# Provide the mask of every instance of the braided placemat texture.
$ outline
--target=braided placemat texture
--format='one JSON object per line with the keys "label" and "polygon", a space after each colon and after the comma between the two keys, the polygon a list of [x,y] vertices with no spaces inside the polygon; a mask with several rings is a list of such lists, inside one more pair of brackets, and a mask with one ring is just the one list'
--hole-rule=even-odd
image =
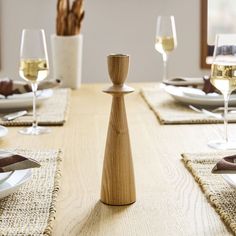
{"label": "braided placemat texture", "polygon": [[17,153],[19,153],[35,159],[40,162],[41,166],[40,168],[32,169],[32,175],[30,180],[22,186],[19,190],[5,198],[0,200],[0,235],[51,235],[52,233],[53,222],[55,218],[56,208],[56,201],[59,189],[59,180],[61,172],[60,170],[61,154],[61,150],[40,150],[36,151],[28,150],[17,150]]}
{"label": "braided placemat texture", "polygon": [[[180,103],[176,101],[166,92],[165,92],[163,88],[155,87],[153,88],[142,88],[140,92],[142,96],[150,108],[154,112],[161,124],[203,124],[218,123],[222,123],[224,120],[220,120],[210,117],[208,117],[204,114],[198,113],[192,110],[186,105]],[[236,122],[236,116],[232,114],[228,114],[228,122]]]}
{"label": "braided placemat texture", "polygon": [[226,156],[232,155],[236,153],[226,151],[228,152],[208,153],[196,153],[194,154],[190,153],[186,154],[182,154],[182,159],[186,167],[191,173],[201,188],[207,198],[213,207],[220,216],[226,225],[236,236],[236,193],[235,189],[230,186],[223,178],[221,174],[212,174],[211,171],[217,161]]}
{"label": "braided placemat texture", "polygon": [[[38,108],[37,106],[38,121],[39,125],[63,125],[66,121],[68,115],[69,109],[69,103],[70,99],[71,91],[70,89],[55,89],[53,92],[53,96],[50,98],[42,102],[42,103]],[[33,120],[32,114],[24,116],[23,116],[16,119],[12,121],[3,121],[0,117],[0,125],[9,126],[28,126],[32,125],[32,118]],[[29,113],[32,113],[32,110],[29,110]],[[1,117],[4,115],[2,114],[0,116]]]}

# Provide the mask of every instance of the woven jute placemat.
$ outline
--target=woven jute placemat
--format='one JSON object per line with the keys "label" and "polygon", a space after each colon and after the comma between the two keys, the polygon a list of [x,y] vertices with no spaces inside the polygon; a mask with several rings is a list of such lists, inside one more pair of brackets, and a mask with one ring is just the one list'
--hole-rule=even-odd
{"label": "woven jute placemat", "polygon": [[217,161],[226,156],[235,154],[235,152],[220,152],[218,153],[208,153],[182,154],[183,159],[182,159],[185,165],[191,173],[201,188],[207,198],[213,207],[223,220],[227,227],[229,227],[236,236],[236,191],[223,179],[222,175],[218,174],[212,174],[211,171]]}
{"label": "woven jute placemat", "polygon": [[37,160],[41,163],[41,167],[36,169],[32,169],[32,175],[29,181],[22,186],[18,191],[0,200],[0,235],[51,235],[52,233],[53,222],[55,218],[56,206],[56,199],[58,194],[59,188],[61,154],[60,150],[47,150],[43,151],[41,150],[37,151],[27,150],[17,150],[17,152]]}
{"label": "woven jute placemat", "polygon": [[[198,113],[192,110],[186,105],[180,103],[174,100],[169,94],[165,92],[163,88],[143,88],[140,92],[142,96],[148,105],[154,112],[161,124],[200,124],[221,123],[224,121],[210,117],[208,117],[204,114]],[[231,116],[229,113],[228,122],[236,122],[236,116],[232,114]]]}
{"label": "woven jute placemat", "polygon": [[[39,125],[63,125],[65,122],[67,118],[69,110],[69,105],[71,90],[69,89],[55,89],[53,92],[53,96],[47,100],[43,101],[41,105],[37,107],[38,121]],[[32,115],[32,111],[30,108],[29,113],[29,115],[23,116],[16,119],[12,121],[4,121],[0,118],[0,124],[0,125],[9,126],[25,126],[32,125],[33,116]],[[0,113],[0,117],[2,117],[4,115]],[[4,111],[5,113],[6,115],[6,111]]]}

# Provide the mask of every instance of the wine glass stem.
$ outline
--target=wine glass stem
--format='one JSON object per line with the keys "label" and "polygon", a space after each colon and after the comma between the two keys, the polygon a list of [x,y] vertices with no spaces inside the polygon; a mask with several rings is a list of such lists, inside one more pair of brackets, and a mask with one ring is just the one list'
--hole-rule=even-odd
{"label": "wine glass stem", "polygon": [[228,114],[228,106],[230,94],[224,94],[224,120],[225,134],[225,138],[226,144],[229,140],[228,135],[228,116],[227,118]]}
{"label": "wine glass stem", "polygon": [[167,79],[168,74],[167,76],[167,70],[168,68],[167,67],[168,57],[166,53],[164,53],[162,54],[163,58],[163,80]]}
{"label": "wine glass stem", "polygon": [[36,105],[36,97],[37,87],[38,87],[37,83],[33,83],[31,84],[33,95],[33,122],[32,127],[35,128],[37,127],[37,120]]}

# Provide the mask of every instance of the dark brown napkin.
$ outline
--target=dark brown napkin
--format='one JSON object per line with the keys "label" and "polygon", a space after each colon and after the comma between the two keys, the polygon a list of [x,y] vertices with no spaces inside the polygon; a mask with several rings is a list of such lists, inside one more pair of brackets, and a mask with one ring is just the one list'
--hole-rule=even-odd
{"label": "dark brown napkin", "polygon": [[199,88],[207,94],[210,93],[220,93],[218,94],[222,93],[212,85],[210,81],[210,76],[206,75],[201,78],[187,78],[183,77],[168,79],[162,81],[163,83],[167,85],[178,86],[186,86],[197,87]]}
{"label": "dark brown napkin", "polygon": [[180,86],[191,86],[195,87],[196,86],[203,85],[204,81],[203,78],[193,78],[181,77],[177,77],[179,78],[175,78],[167,79],[163,80],[162,82],[167,85]]}
{"label": "dark brown napkin", "polygon": [[[19,81],[16,81],[6,78],[2,79],[0,79],[0,94],[7,97],[8,96],[15,94],[20,94],[24,93],[31,92],[31,87],[28,83]],[[38,86],[38,90],[48,89],[53,88],[59,87],[61,85],[61,81],[57,79],[57,80],[46,81],[42,81]]]}
{"label": "dark brown napkin", "polygon": [[215,93],[213,92],[220,93],[212,84],[210,81],[210,76],[204,76],[203,78],[204,82],[203,89],[202,89],[206,94],[211,93]]}
{"label": "dark brown napkin", "polygon": [[233,156],[228,156],[223,158],[219,161],[216,164],[212,170],[212,173],[215,174],[228,174],[228,173],[230,174],[235,173],[236,175],[236,155],[231,155]]}
{"label": "dark brown napkin", "polygon": [[25,169],[32,168],[40,167],[40,164],[36,161],[32,159],[18,154],[5,151],[1,151],[0,154],[0,173],[2,173],[12,171]]}

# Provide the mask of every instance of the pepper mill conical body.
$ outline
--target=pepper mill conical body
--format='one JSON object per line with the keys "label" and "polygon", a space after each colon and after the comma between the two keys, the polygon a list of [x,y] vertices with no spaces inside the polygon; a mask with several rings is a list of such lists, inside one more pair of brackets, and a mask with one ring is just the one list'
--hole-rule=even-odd
{"label": "pepper mill conical body", "polygon": [[129,55],[114,54],[108,56],[108,69],[110,77],[114,85],[103,91],[112,95],[112,105],[107,136],[103,167],[101,191],[101,201],[106,204],[111,205],[125,205],[133,203],[136,201],[135,185],[132,157],[126,113],[124,99],[125,94],[133,92],[135,90],[123,84],[128,74],[129,62]]}

